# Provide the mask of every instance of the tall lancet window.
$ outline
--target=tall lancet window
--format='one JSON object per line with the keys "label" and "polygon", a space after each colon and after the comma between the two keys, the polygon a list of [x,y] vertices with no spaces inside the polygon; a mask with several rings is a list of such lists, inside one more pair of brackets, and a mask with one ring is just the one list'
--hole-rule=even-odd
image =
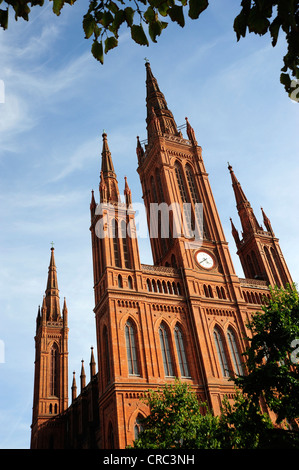
{"label": "tall lancet window", "polygon": [[105,370],[106,382],[109,383],[111,379],[111,365],[110,360],[109,345],[109,341],[107,328],[105,325],[103,332],[103,336],[104,356],[104,366]]}
{"label": "tall lancet window", "polygon": [[164,370],[166,376],[174,376],[172,361],[170,348],[169,343],[168,333],[166,327],[162,324],[159,329],[160,342],[163,360]]}
{"label": "tall lancet window", "polygon": [[191,217],[191,212],[189,204],[188,195],[186,194],[188,194],[182,172],[181,167],[177,161],[175,164],[175,172],[178,185],[182,203],[183,203],[184,226],[184,230],[183,232],[185,236],[190,236],[191,231],[195,228],[192,226]]}
{"label": "tall lancet window", "polygon": [[227,332],[228,342],[232,359],[233,367],[234,367],[234,371],[236,375],[243,375],[243,369],[241,361],[239,352],[236,341],[235,335],[231,328],[229,328]]}
{"label": "tall lancet window", "polygon": [[176,346],[179,362],[181,374],[184,377],[189,377],[189,373],[186,355],[185,351],[183,335],[181,330],[178,324],[175,328],[174,333],[175,338]]}
{"label": "tall lancet window", "polygon": [[214,339],[217,353],[223,377],[229,377],[229,371],[227,358],[222,336],[220,332],[217,327],[214,330]]}
{"label": "tall lancet window", "polygon": [[137,375],[139,374],[138,367],[137,352],[136,348],[135,335],[134,328],[131,322],[127,321],[125,328],[126,345],[127,353],[128,366],[129,374],[132,375]]}
{"label": "tall lancet window", "polygon": [[[196,185],[193,171],[190,165],[188,163],[185,168],[185,171],[189,189],[194,206],[196,207],[196,204],[200,204],[201,203]],[[207,239],[208,237],[205,220],[204,216],[203,211],[199,210],[197,212],[196,210],[196,215],[200,228],[202,227],[203,234],[202,232],[202,234],[203,238]]]}
{"label": "tall lancet window", "polygon": [[121,236],[123,249],[123,253],[125,266],[126,268],[130,268],[130,257],[128,248],[127,235],[127,228],[126,221],[122,220],[121,223]]}
{"label": "tall lancet window", "polygon": [[[160,240],[161,240],[162,250],[162,254],[166,253],[167,247],[165,235],[166,234],[162,233],[162,227],[161,212],[159,209],[158,214],[158,219],[157,224],[158,222],[157,231],[158,231],[157,235]],[[151,183],[152,199],[154,203],[159,204],[154,177],[152,175],[151,179]]]}
{"label": "tall lancet window", "polygon": [[58,347],[56,343],[54,343],[51,349],[50,362],[50,395],[53,396],[57,396],[59,395],[58,391],[58,387],[59,365],[59,354]]}
{"label": "tall lancet window", "polygon": [[119,243],[119,242],[118,223],[114,218],[112,221],[113,239],[114,258],[115,266],[120,267],[120,262]]}

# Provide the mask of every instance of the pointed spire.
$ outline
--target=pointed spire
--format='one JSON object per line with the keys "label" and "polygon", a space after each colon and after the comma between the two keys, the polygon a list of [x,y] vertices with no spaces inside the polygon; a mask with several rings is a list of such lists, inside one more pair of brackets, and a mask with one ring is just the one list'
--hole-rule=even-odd
{"label": "pointed spire", "polygon": [[242,204],[249,204],[249,203],[242,189],[241,185],[237,179],[234,173],[232,166],[228,163],[228,168],[230,172],[232,181],[232,185],[234,190],[237,206],[238,209]]}
{"label": "pointed spire", "polygon": [[241,222],[243,231],[243,238],[246,238],[250,233],[255,232],[262,229],[257,220],[249,202],[246,197],[240,184],[235,175],[231,165],[228,162],[228,168],[231,174],[232,184],[235,196],[237,208]]}
{"label": "pointed spire", "polygon": [[47,319],[47,310],[46,301],[46,297],[44,294],[43,298],[42,309],[41,308],[42,318],[42,322],[45,323]]}
{"label": "pointed spire", "polygon": [[96,364],[93,351],[93,347],[91,347],[91,351],[90,368],[90,378],[92,379],[96,374]]}
{"label": "pointed spire", "polygon": [[139,139],[139,136],[137,136],[137,143],[136,152],[138,160],[139,165],[141,164],[144,158],[144,151]]}
{"label": "pointed spire", "polygon": [[86,384],[86,376],[84,368],[84,361],[82,358],[81,364],[82,362],[81,371],[80,379],[81,387],[81,393],[84,388],[85,388]]}
{"label": "pointed spire", "polygon": [[232,229],[232,234],[235,240],[236,245],[238,246],[240,242],[239,234],[234,224],[233,223],[232,219],[230,218],[231,225]]}
{"label": "pointed spire", "polygon": [[52,245],[51,250],[50,262],[48,270],[48,276],[47,285],[45,293],[46,293],[45,301],[47,309],[47,319],[57,321],[61,316],[60,311],[59,298],[59,294],[57,278],[57,272],[55,262],[54,252],[54,248]]}
{"label": "pointed spire", "polygon": [[261,209],[263,217],[264,224],[268,232],[271,233],[272,236],[274,236],[274,234],[271,224],[270,220],[266,215],[262,207]]}
{"label": "pointed spire", "polygon": [[100,178],[100,183],[99,187],[100,197],[100,202],[102,202],[106,203],[107,201],[107,187],[105,183],[103,175],[103,171],[101,169]]}
{"label": "pointed spire", "polygon": [[126,207],[128,208],[132,206],[132,200],[131,191],[128,185],[127,181],[127,177],[125,175],[125,183],[124,196],[125,194]]}
{"label": "pointed spire", "polygon": [[147,94],[146,98],[147,110],[147,118],[148,140],[156,134],[162,133],[178,135],[177,127],[173,116],[171,112],[168,108],[166,100],[158,85],[158,83],[151,70],[150,64],[147,60],[145,64],[146,68],[146,88]]}
{"label": "pointed spire", "polygon": [[63,318],[63,322],[65,326],[67,326],[68,318],[68,311],[66,303],[66,299],[64,296],[64,302],[62,312]]}
{"label": "pointed spire", "polygon": [[[109,149],[107,138],[107,134],[104,132],[102,135],[103,139],[102,154],[102,164],[101,169],[103,172],[104,177],[108,176],[115,176],[115,173],[113,164],[110,150]],[[110,174],[113,173],[113,175]]]}
{"label": "pointed spire", "polygon": [[107,138],[107,134],[104,132],[102,136],[103,138],[102,160],[101,173],[101,177],[99,190],[100,192],[101,202],[110,202],[119,203],[119,192],[118,185],[110,151],[109,148]]}
{"label": "pointed spire", "polygon": [[197,145],[197,143],[194,130],[190,124],[188,119],[189,118],[185,117],[186,123],[186,127],[188,138],[191,142],[193,145]]}
{"label": "pointed spire", "polygon": [[41,320],[41,315],[40,304],[38,307],[38,312],[36,320],[36,330],[37,330],[40,324]]}
{"label": "pointed spire", "polygon": [[90,207],[91,215],[93,216],[95,211],[96,205],[94,194],[94,192],[92,189],[91,194],[92,192]]}
{"label": "pointed spire", "polygon": [[75,370],[73,373],[73,378],[71,390],[72,390],[72,402],[74,402],[77,396],[77,388],[75,376]]}

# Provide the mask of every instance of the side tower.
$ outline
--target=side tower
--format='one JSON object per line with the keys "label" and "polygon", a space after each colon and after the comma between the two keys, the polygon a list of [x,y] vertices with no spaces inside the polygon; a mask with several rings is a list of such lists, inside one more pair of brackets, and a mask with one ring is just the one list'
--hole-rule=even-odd
{"label": "side tower", "polygon": [[[97,338],[99,400],[99,418],[101,423],[101,433],[99,445],[103,448],[124,448],[128,441],[127,432],[127,413],[132,411],[131,407],[126,411],[124,392],[130,387],[127,382],[138,382],[141,370],[136,366],[135,348],[132,349],[132,361],[126,362],[127,350],[125,334],[126,322],[130,310],[131,321],[135,328],[133,335],[137,334],[135,321],[138,316],[138,300],[133,300],[142,283],[140,259],[136,235],[135,216],[132,206],[131,192],[126,177],[124,183],[124,202],[121,201],[117,179],[113,164],[106,133],[103,137],[99,192],[99,203],[97,205],[93,191],[90,205],[91,219],[90,229],[91,233],[93,260],[96,332]],[[120,304],[127,307],[121,309]]]}
{"label": "side tower", "polygon": [[36,322],[35,351],[35,365],[33,410],[31,438],[31,448],[53,447],[64,441],[59,430],[53,425],[52,434],[49,425],[46,430],[44,425],[67,409],[68,405],[68,314],[65,298],[61,315],[60,309],[60,302],[56,268],[54,256],[54,249],[52,246],[47,284],[45,294],[43,298],[42,308],[39,307]]}
{"label": "side tower", "polygon": [[242,228],[242,237],[241,239],[238,232],[231,219],[233,234],[237,248],[237,253],[239,256],[246,278],[266,281],[269,285],[273,286],[284,287],[288,284],[292,285],[292,279],[280,247],[279,241],[275,235],[269,219],[261,208],[265,229],[258,222],[253,210],[242,189],[241,185],[237,179],[231,165],[228,168],[230,172],[232,181],[232,186],[235,194],[236,204]]}

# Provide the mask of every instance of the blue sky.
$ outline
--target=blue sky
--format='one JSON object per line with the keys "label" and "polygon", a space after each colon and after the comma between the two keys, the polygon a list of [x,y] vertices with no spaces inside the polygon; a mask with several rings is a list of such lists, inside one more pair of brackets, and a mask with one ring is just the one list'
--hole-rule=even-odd
{"label": "blue sky", "polygon": [[[69,314],[69,383],[74,369],[79,378],[82,358],[89,365],[90,347],[96,345],[95,338],[92,264],[89,226],[90,218],[89,208],[91,189],[98,193],[102,131],[106,129],[121,192],[127,175],[134,202],[141,202],[141,188],[137,172],[136,135],[146,139],[145,80],[144,56],[148,59],[178,125],[183,124],[187,115],[203,151],[203,157],[237,274],[243,278],[230,228],[230,216],[240,229],[227,163],[231,164],[261,223],[261,205],[270,219],[295,282],[299,281],[298,222],[298,106],[289,99],[278,80],[286,45],[282,37],[273,49],[269,37],[249,36],[237,43],[232,24],[239,10],[239,2],[215,0],[198,21],[188,21],[184,30],[174,24],[168,27],[158,42],[147,48],[133,44],[125,28],[121,34],[119,47],[106,55],[103,67],[90,54],[91,41],[84,39],[81,22],[88,3],[78,0],[77,5],[64,7],[60,17],[54,16],[50,7],[34,8],[30,22],[19,21],[15,23],[12,14],[8,31],[0,31],[0,78],[5,84],[5,103],[0,103],[0,237],[1,247],[0,270],[0,340],[5,352],[4,362],[0,363],[0,448],[29,448],[33,390],[35,321],[38,308],[45,290],[52,240],[55,244],[55,253],[61,301],[66,297]],[[148,240],[141,238],[139,243],[142,263],[152,263]]]}

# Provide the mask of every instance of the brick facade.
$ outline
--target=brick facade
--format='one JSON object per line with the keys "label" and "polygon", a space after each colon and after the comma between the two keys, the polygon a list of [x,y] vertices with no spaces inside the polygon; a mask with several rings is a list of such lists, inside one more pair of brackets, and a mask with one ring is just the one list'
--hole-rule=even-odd
{"label": "brick facade", "polygon": [[[228,379],[229,375],[243,371],[241,355],[245,348],[246,325],[252,313],[260,307],[265,296],[269,296],[269,285],[285,285],[292,281],[269,220],[263,211],[264,229],[258,222],[230,164],[232,183],[242,227],[242,240],[232,221],[232,230],[246,278],[240,280],[235,272],[202,157],[202,149],[197,143],[194,131],[186,117],[186,137],[178,127],[148,63],[146,63],[147,142],[142,142],[137,138],[138,171],[150,228],[158,235],[150,238],[154,265],[141,265],[135,223],[135,215],[130,188],[126,177],[124,185],[124,202],[120,202],[119,188],[106,133],[103,134],[101,177],[99,188],[99,205],[93,192],[90,206],[95,305],[94,311],[97,340],[97,374],[92,351],[90,381],[86,386],[84,367],[81,376],[81,391],[77,397],[75,377],[72,386],[72,404],[68,407],[67,376],[67,311],[65,303],[61,317],[57,301],[58,291],[53,247],[51,254],[47,288],[42,310],[37,319],[35,376],[31,448],[49,447],[66,448],[123,448],[131,444],[138,429],[138,417],[148,414],[147,406],[140,400],[148,390],[173,382],[176,376],[191,385],[197,396],[218,413],[224,395],[233,396],[234,386]],[[184,203],[189,204],[191,229],[201,232],[201,240],[190,236],[190,232],[183,231],[178,235],[173,224],[177,208],[184,214]],[[176,207],[169,215],[169,220],[165,226],[162,216],[154,220],[150,217],[152,206],[164,204],[165,208]],[[196,212],[199,202],[204,208],[199,219]],[[167,237],[163,237],[164,229],[168,231]]]}

